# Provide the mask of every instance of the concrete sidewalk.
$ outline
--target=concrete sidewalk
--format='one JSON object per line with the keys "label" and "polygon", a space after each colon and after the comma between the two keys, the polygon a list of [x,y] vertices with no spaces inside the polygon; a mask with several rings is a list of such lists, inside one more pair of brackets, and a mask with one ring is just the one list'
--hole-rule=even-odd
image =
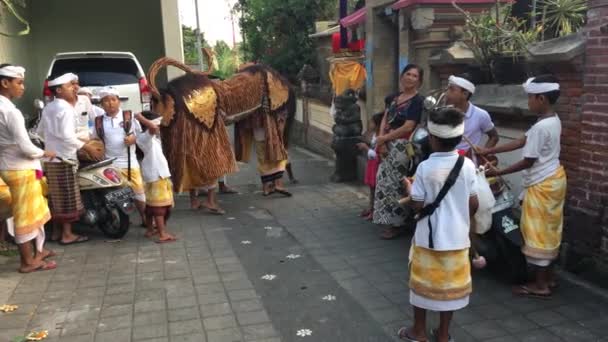
{"label": "concrete sidewalk", "polygon": [[[158,245],[143,237],[143,230],[135,226],[121,242],[109,242],[98,232],[86,229],[93,241],[80,245],[63,247],[48,245],[59,253],[57,270],[24,275],[16,273],[16,258],[0,266],[0,304],[18,304],[20,309],[12,313],[0,313],[0,341],[9,341],[34,329],[49,329],[49,341],[363,341],[394,341],[398,327],[410,324],[412,315],[408,300],[407,277],[407,255],[410,237],[394,241],[379,241],[377,227],[357,217],[367,201],[365,188],[326,182],[332,171],[330,162],[295,148],[291,154],[295,173],[302,183],[291,187],[294,198],[261,197],[254,165],[244,166],[239,174],[229,178],[229,183],[239,189],[243,194],[220,196],[227,215],[213,216],[187,209],[188,197],[180,197],[169,227],[180,237],[177,243]],[[512,297],[508,286],[491,275],[480,273],[474,275],[474,290],[471,307],[456,313],[451,335],[458,341],[608,341],[608,307],[603,299],[567,282],[561,283],[552,300],[543,301]],[[431,315],[429,328],[437,324],[437,315]]]}

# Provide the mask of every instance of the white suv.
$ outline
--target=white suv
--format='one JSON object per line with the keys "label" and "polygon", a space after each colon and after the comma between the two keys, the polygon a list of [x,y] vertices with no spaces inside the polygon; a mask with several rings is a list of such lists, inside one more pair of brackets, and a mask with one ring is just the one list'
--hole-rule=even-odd
{"label": "white suv", "polygon": [[50,65],[44,85],[43,95],[46,104],[52,100],[52,94],[48,86],[48,79],[70,72],[78,75],[80,85],[91,89],[94,94],[92,103],[99,103],[97,92],[101,87],[112,86],[119,91],[123,109],[139,112],[150,109],[151,92],[143,70],[136,57],[131,52],[114,52],[92,51],[90,52],[70,52],[57,54]]}

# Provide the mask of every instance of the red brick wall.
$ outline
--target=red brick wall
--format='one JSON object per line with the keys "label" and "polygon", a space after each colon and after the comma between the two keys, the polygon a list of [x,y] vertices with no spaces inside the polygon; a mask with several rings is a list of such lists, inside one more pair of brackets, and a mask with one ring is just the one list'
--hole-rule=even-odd
{"label": "red brick wall", "polygon": [[588,22],[585,31],[587,39],[584,73],[584,84],[582,94],[582,113],[579,127],[580,141],[578,148],[573,148],[569,151],[574,154],[573,163],[569,169],[569,199],[568,206],[572,213],[586,215],[591,218],[590,222],[601,230],[602,256],[608,256],[608,217],[605,212],[608,195],[608,3],[604,0],[589,0]]}

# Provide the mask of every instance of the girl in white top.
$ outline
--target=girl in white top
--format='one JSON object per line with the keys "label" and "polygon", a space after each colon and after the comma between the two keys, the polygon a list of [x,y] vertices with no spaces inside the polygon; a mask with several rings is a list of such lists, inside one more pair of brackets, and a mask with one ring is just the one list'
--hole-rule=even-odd
{"label": "girl in white top", "polygon": [[[36,147],[29,139],[25,126],[25,121],[23,115],[14,105],[11,100],[22,96],[24,92],[24,80],[25,68],[5,64],[0,66],[0,176],[11,192],[12,217],[9,221],[7,230],[14,236],[19,249],[21,259],[20,272],[25,273],[56,268],[56,263],[44,259],[54,256],[53,252],[44,248],[44,224],[50,220],[50,212],[42,191],[40,159],[45,157],[53,158],[56,153],[44,151]],[[31,243],[32,239],[36,241],[34,249]]]}

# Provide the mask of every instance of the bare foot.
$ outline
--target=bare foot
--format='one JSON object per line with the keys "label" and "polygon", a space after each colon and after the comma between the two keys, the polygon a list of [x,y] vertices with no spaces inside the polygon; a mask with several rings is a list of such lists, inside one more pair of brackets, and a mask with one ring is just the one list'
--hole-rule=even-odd
{"label": "bare foot", "polygon": [[40,259],[38,260],[42,260],[56,256],[56,254],[55,252],[51,250],[43,249],[43,251],[36,254],[37,257],[40,256]]}
{"label": "bare foot", "polygon": [[151,231],[149,230],[145,232],[144,237],[149,238],[153,237],[155,235],[159,234],[159,231],[155,229]]}
{"label": "bare foot", "polygon": [[191,199],[191,209],[196,210],[200,209],[202,205],[199,199],[197,198],[193,199]]}
{"label": "bare foot", "polygon": [[23,265],[19,268],[19,272],[22,273],[30,273],[38,271],[42,271],[51,270],[57,268],[57,264],[53,261],[47,262],[42,261],[38,261],[33,264],[29,265]]}
{"label": "bare foot", "polygon": [[158,240],[156,240],[156,243],[166,243],[173,242],[177,240],[177,238],[171,234],[166,233],[161,236],[160,236]]}

